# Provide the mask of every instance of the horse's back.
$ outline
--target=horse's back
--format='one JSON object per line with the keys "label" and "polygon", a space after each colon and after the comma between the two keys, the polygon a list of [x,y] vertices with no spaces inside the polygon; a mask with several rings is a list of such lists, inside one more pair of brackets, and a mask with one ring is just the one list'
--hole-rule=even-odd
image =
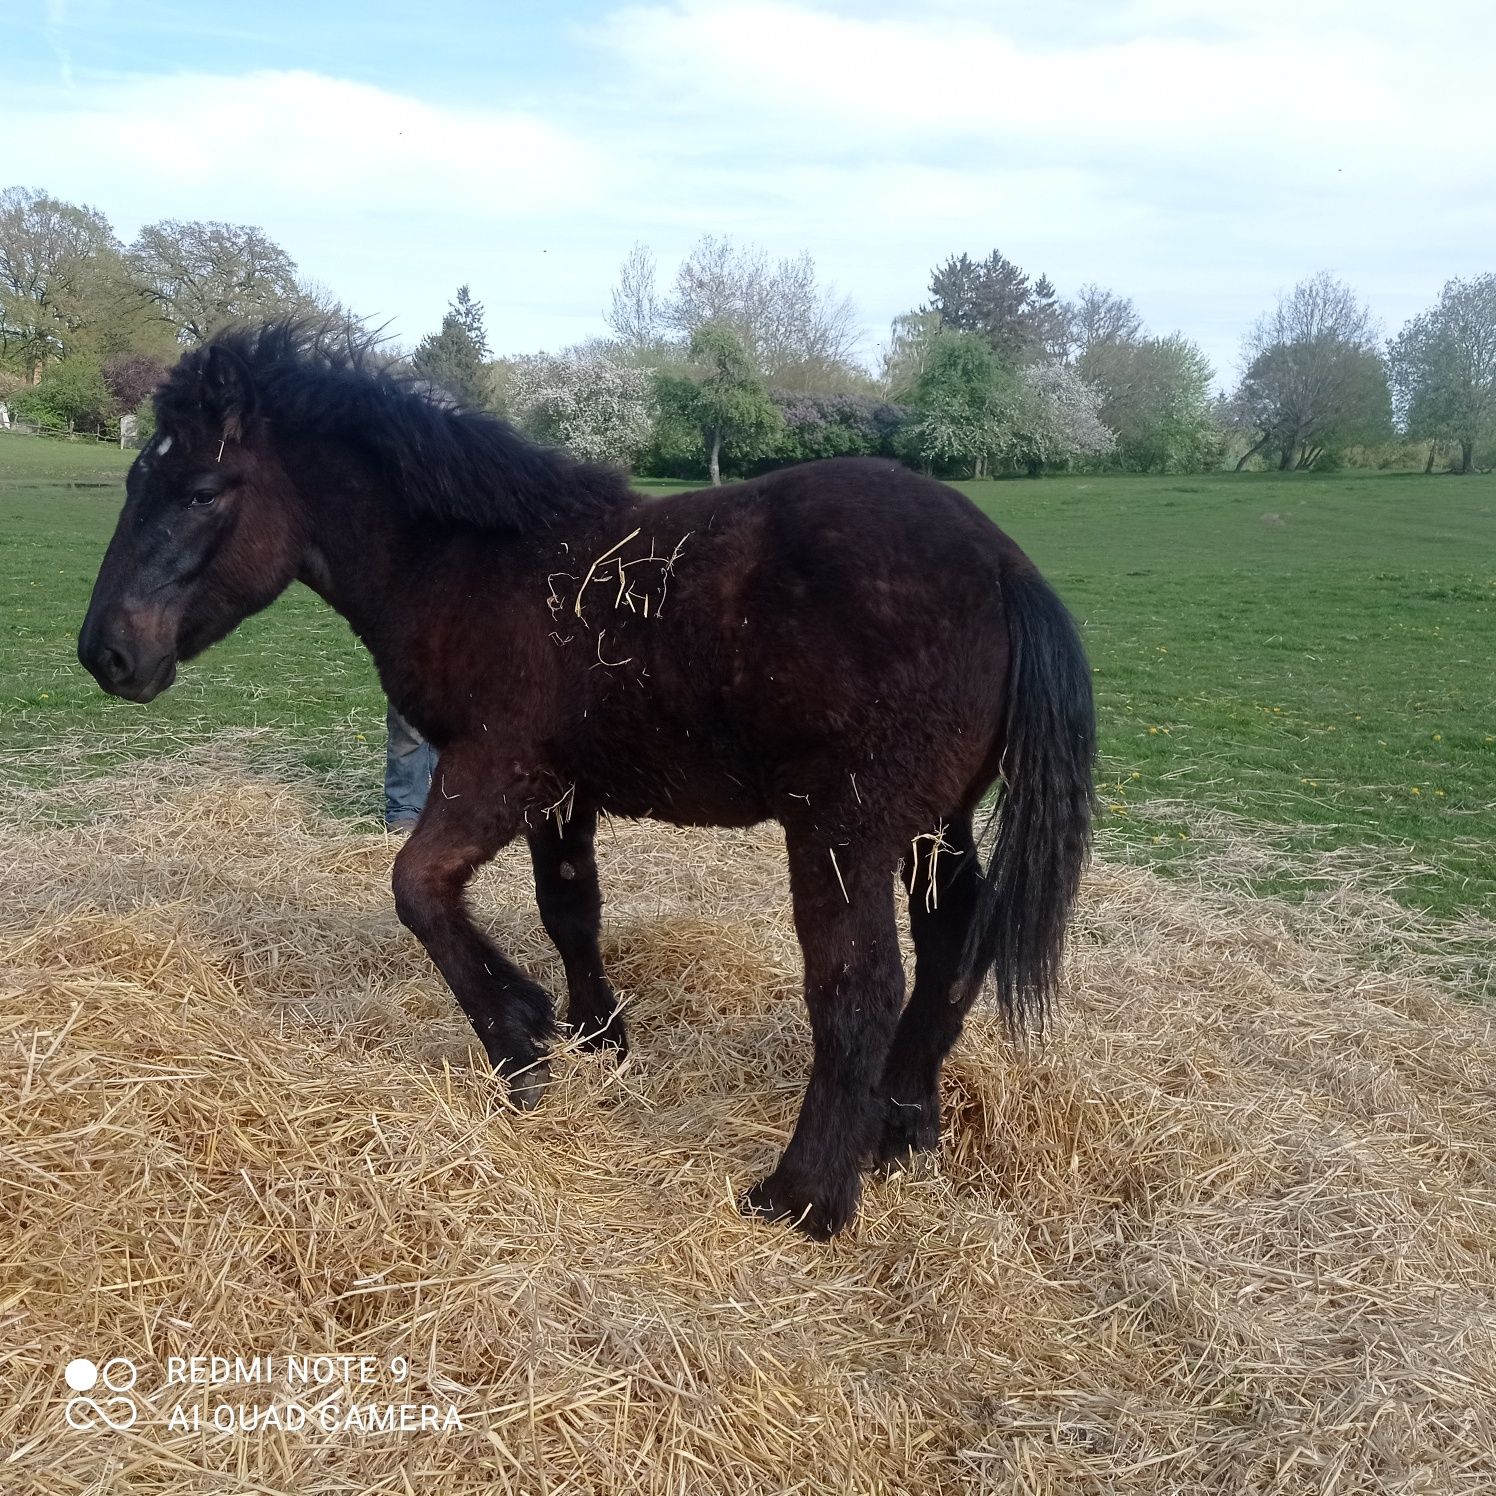
{"label": "horse's back", "polygon": [[[750,584],[762,603],[794,608],[801,604],[895,619],[901,602],[950,613],[984,612],[1004,567],[1029,564],[1015,543],[956,489],[881,458],[842,458],[802,464],[739,483],[674,496],[650,507],[670,511],[694,532],[719,537],[753,575]],[[944,606],[931,597],[932,588],[948,599]]]}
{"label": "horse's back", "polygon": [[694,490],[656,501],[653,506],[706,517],[712,526],[729,525],[759,514],[776,516],[787,526],[806,524],[843,538],[864,532],[891,538],[903,534],[920,541],[917,551],[940,550],[944,543],[957,538],[982,550],[1018,552],[1015,544],[967,497],[943,482],[918,474],[890,459],[851,456],[804,463],[716,488]]}

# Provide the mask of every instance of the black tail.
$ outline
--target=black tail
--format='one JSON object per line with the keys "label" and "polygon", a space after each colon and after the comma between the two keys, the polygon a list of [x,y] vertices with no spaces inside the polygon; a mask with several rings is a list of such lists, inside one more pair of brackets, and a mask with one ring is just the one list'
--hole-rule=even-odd
{"label": "black tail", "polygon": [[1004,1017],[1015,1032],[1031,1023],[1041,1026],[1058,985],[1065,933],[1089,848],[1094,805],[1095,715],[1091,673],[1076,625],[1056,594],[1034,569],[1005,571],[1001,583],[1011,646],[1000,794],[982,838],[993,843],[963,961],[966,991],[992,974]]}

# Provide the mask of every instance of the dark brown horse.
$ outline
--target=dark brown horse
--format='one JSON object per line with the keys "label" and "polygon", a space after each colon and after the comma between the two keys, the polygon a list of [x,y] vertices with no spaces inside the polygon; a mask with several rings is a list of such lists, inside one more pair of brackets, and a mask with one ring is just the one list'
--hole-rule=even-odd
{"label": "dark brown horse", "polygon": [[[958,492],[881,460],[835,460],[783,470],[743,484],[654,500],[632,493],[619,474],[532,444],[500,421],[432,399],[361,352],[333,348],[291,325],[228,332],[182,359],[157,397],[158,434],[129,472],[126,500],[80,635],[79,657],[108,692],[147,702],[192,658],[300,579],[344,615],[372,653],[390,700],[441,752],[428,807],[393,868],[397,914],[426,947],[521,1106],[538,1100],[557,1027],[550,996],[473,927],[463,893],[475,870],[518,834],[530,843],[540,915],[565,964],[569,1026],[589,1045],[624,1047],[624,1026],[599,955],[600,894],[592,844],[598,813],[741,827],[772,818],[783,826],[815,1053],[795,1134],[775,1170],[748,1193],[746,1208],[826,1237],[854,1214],[861,1166],[938,1145],[940,1067],[988,975],[1011,1022],[1041,1014],[1056,985],[1065,928],[1088,846],[1095,731],[1090,673],[1072,620],[1022,551]],[[907,1005],[894,913],[899,868],[908,884],[916,979]],[[985,791],[1002,781],[987,869],[979,861],[972,820]]]}

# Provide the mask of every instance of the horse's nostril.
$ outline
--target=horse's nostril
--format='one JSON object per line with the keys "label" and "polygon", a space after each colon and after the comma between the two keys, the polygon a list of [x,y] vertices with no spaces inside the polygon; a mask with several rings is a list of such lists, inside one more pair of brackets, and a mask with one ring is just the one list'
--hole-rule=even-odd
{"label": "horse's nostril", "polygon": [[130,672],[130,664],[123,652],[111,646],[105,645],[98,649],[96,657],[98,667],[111,683],[118,683],[127,678]]}

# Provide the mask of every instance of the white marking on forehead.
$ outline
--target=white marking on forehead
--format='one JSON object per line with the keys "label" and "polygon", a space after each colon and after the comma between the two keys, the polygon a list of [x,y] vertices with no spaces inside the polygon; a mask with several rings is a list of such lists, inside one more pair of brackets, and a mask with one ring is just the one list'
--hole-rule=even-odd
{"label": "white marking on forehead", "polygon": [[169,434],[160,438],[155,447],[154,451],[154,455],[159,456],[164,456],[170,449],[172,445],[172,438]]}

